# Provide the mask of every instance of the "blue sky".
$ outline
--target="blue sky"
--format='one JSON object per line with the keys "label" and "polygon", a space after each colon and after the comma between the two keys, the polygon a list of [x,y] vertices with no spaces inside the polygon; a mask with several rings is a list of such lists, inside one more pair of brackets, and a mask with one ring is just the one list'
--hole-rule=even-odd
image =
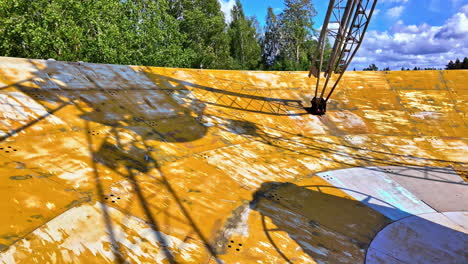
{"label": "blue sky", "polygon": [[[382,68],[387,66],[397,70],[403,67],[443,67],[451,59],[462,58],[468,55],[468,0],[379,0],[376,14],[373,19],[363,45],[352,66],[358,69],[362,69],[371,63],[375,63]],[[264,23],[267,9],[270,5],[278,14],[284,8],[283,0],[241,0],[247,15],[251,16],[255,15],[262,25]],[[315,20],[317,28],[321,26],[329,1],[323,0],[314,0],[314,4],[318,14]],[[221,0],[225,13],[234,4],[235,0]]]}

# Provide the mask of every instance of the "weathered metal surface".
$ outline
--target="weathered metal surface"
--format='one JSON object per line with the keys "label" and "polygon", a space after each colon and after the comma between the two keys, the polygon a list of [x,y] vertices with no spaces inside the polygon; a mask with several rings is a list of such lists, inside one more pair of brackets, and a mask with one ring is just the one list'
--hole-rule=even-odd
{"label": "weathered metal surface", "polygon": [[436,211],[421,200],[403,186],[389,177],[379,168],[373,167],[367,168],[356,168],[325,172],[318,175],[357,200],[383,214],[393,220],[398,220],[413,215],[417,215],[427,213],[435,213]]}
{"label": "weathered metal surface", "polygon": [[468,218],[468,212],[464,211],[466,212],[444,212],[443,214],[447,217],[454,223],[462,227],[466,230],[468,230],[468,222],[466,221]]}
{"label": "weathered metal surface", "polygon": [[385,171],[387,176],[391,178],[432,208],[440,212],[464,211],[468,211],[468,183],[463,180],[453,168],[439,168],[427,167],[423,168],[419,167],[384,167],[383,170]]}
{"label": "weathered metal surface", "polygon": [[406,166],[450,167],[464,177],[468,160],[466,115],[468,71],[380,72],[347,72],[334,100],[330,100],[327,117],[310,116],[303,108],[311,96],[307,88],[316,80],[304,78],[304,72],[252,72],[180,69],[69,63],[9,58],[0,58],[0,194],[3,198],[0,202],[0,263],[216,263],[363,263],[367,248],[376,234],[393,220],[343,190],[352,186],[336,186],[316,174],[357,167]]}
{"label": "weathered metal surface", "polygon": [[[468,231],[460,226],[455,224],[444,215],[439,213],[433,214],[425,214],[417,216],[412,216],[389,225],[378,234],[372,243],[368,251],[370,258],[365,262],[369,264],[392,263],[439,264],[468,263],[467,247],[468,243]],[[468,222],[468,218],[464,217],[463,222]],[[401,262],[395,262],[397,260]]]}

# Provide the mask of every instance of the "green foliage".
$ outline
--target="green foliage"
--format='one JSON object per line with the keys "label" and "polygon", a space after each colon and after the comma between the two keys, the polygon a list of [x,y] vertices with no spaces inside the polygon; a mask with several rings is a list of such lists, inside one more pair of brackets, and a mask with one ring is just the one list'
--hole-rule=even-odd
{"label": "green foliage", "polygon": [[246,70],[258,69],[260,61],[261,49],[257,39],[257,32],[254,23],[254,18],[246,18],[240,1],[238,0],[232,11],[232,21],[229,26],[228,32],[230,39],[230,48],[231,54],[235,62],[234,68]]}
{"label": "green foliage", "polygon": [[37,0],[33,1],[19,0],[0,0],[0,51],[0,55],[33,58],[53,58],[59,60],[76,61],[80,60],[100,63],[135,64],[169,66],[185,66],[187,59],[181,45],[184,35],[178,31],[177,21],[167,13],[168,6],[166,1],[138,0],[121,1],[117,0],[95,1],[69,0]]}
{"label": "green foliage", "polygon": [[468,57],[465,57],[463,61],[461,61],[457,58],[455,62],[452,61],[452,60],[446,65],[446,69],[448,70],[461,69],[468,69]]}
{"label": "green foliage", "polygon": [[[123,15],[113,26],[122,27],[121,35],[126,43],[126,49],[122,52],[127,53],[126,60],[131,62],[130,64],[154,65],[163,66],[174,66],[185,67],[189,66],[189,54],[183,50],[182,44],[186,36],[180,33],[177,20],[169,14],[169,7],[167,1],[163,0],[156,1],[150,0],[129,0],[127,1],[118,1],[123,10]],[[107,39],[111,42],[116,38]],[[117,56],[122,56],[122,54],[114,54]],[[127,24],[122,24],[123,20]],[[98,1],[102,3],[107,1]]]}
{"label": "green foliage", "polygon": [[462,63],[462,64],[461,68],[464,69],[468,69],[468,57],[465,57]]}
{"label": "green foliage", "polygon": [[285,0],[285,10],[280,15],[280,20],[282,40],[281,44],[282,48],[281,52],[285,62],[294,68],[302,68],[301,62],[305,59],[307,60],[307,50],[312,47],[308,42],[311,38],[313,34],[313,18],[316,14],[315,8],[311,0]]}
{"label": "green foliage", "polygon": [[183,43],[183,49],[187,51],[190,55],[190,67],[197,68],[220,68],[229,69],[233,62],[229,52],[229,38],[226,29],[226,25],[223,13],[221,12],[219,4],[217,0],[172,0],[171,5],[172,9],[171,12],[174,18],[178,20],[180,31],[187,37]]}
{"label": "green foliage", "polygon": [[81,0],[0,0],[0,56],[5,56],[46,59],[51,58],[58,60],[103,63],[182,67],[232,69],[246,69],[307,70],[314,50],[317,44],[313,37],[313,19],[316,13],[311,0],[285,0],[285,10],[277,15],[269,7],[266,27],[263,33],[255,17],[246,17],[239,0],[232,12],[232,22],[226,24],[224,15],[217,0],[112,0],[101,1]]}
{"label": "green foliage", "polygon": [[262,62],[264,66],[268,69],[272,67],[276,59],[280,52],[280,40],[281,36],[280,29],[280,25],[277,17],[274,12],[272,7],[269,7],[267,16],[266,20],[266,24],[264,37],[262,41]]}
{"label": "green foliage", "polygon": [[274,14],[273,9],[269,8],[267,18],[267,24],[265,30],[265,35],[262,45],[263,49],[262,60],[266,69],[295,71],[293,70],[308,70],[310,66],[310,61],[317,45],[317,41],[313,40],[314,33],[313,24],[313,19],[317,13],[311,0],[285,0],[285,10],[277,16]]}
{"label": "green foliage", "polygon": [[366,69],[365,67],[363,70],[364,71],[378,71],[379,68],[374,64],[369,65]]}

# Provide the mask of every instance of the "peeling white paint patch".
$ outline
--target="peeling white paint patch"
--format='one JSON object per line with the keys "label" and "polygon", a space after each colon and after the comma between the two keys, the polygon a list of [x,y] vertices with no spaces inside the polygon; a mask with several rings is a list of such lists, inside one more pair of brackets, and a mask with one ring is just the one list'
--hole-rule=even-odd
{"label": "peeling white paint patch", "polygon": [[248,72],[247,75],[252,77],[254,77],[249,80],[258,88],[264,87],[281,88],[287,88],[288,86],[287,82],[282,82],[279,75],[277,75],[273,73],[262,73]]}
{"label": "peeling white paint patch", "polygon": [[232,228],[226,228],[224,231],[225,237],[230,237],[234,235],[240,235],[244,237],[248,237],[249,235],[249,229],[248,220],[250,215],[252,211],[249,206],[245,206],[240,214],[240,221]]}
{"label": "peeling white paint patch", "polygon": [[292,170],[288,171],[280,168],[288,167],[292,168],[289,161],[285,159],[272,161],[268,163],[253,162],[253,160],[262,157],[261,152],[268,153],[267,147],[260,143],[254,143],[255,144],[250,151],[247,147],[238,145],[229,147],[229,151],[217,152],[212,152],[213,154],[208,161],[208,163],[215,166],[224,171],[230,171],[229,176],[243,186],[252,190],[259,188],[262,183],[269,181],[273,181],[293,179],[301,174],[294,174]]}
{"label": "peeling white paint patch", "polygon": [[56,208],[55,204],[50,202],[47,202],[46,205],[47,208],[51,210],[52,210]]}
{"label": "peeling white paint patch", "polygon": [[42,204],[40,200],[37,196],[31,195],[29,195],[24,201],[23,205],[28,208],[39,208],[43,205]]}
{"label": "peeling white paint patch", "polygon": [[267,248],[271,248],[273,246],[269,244],[261,241],[259,242],[263,247]]}
{"label": "peeling white paint patch", "polygon": [[345,112],[333,112],[334,116],[330,114],[330,118],[334,121],[341,124],[343,127],[348,128],[365,128],[366,124],[362,118],[356,114],[352,112],[348,111],[343,111]]}
{"label": "peeling white paint patch", "polygon": [[335,161],[346,164],[351,164],[355,165],[358,164],[358,160],[354,158],[353,158],[352,154],[349,153],[349,149],[345,147],[341,146],[339,146],[336,151],[337,154],[332,154],[331,156],[333,159]]}
{"label": "peeling white paint patch", "polygon": [[194,77],[192,75],[185,71],[177,71],[174,76],[182,84],[190,87],[194,85],[195,81]]}
{"label": "peeling white paint patch", "polygon": [[49,115],[47,119],[51,124],[58,125],[67,124],[57,117],[49,114],[45,108],[40,104],[33,99],[26,95],[20,92],[9,92],[5,94],[0,94],[0,112],[6,119],[10,119],[18,121],[29,121],[32,119],[36,119],[40,117]]}
{"label": "peeling white paint patch", "polygon": [[282,138],[283,136],[278,130],[267,127],[264,127],[263,132],[269,136],[269,137],[274,138]]}
{"label": "peeling white paint patch", "polygon": [[421,119],[439,119],[442,115],[441,113],[431,112],[419,112],[414,114],[410,115]]}
{"label": "peeling white paint patch", "polygon": [[306,248],[306,249],[318,254],[322,256],[327,256],[329,252],[326,248],[320,247],[316,247],[318,248],[311,246],[312,245],[306,243],[302,243],[302,246]]}
{"label": "peeling white paint patch", "polygon": [[82,185],[87,183],[88,182],[90,178],[88,177],[92,174],[89,174],[94,170],[91,168],[83,168],[79,169],[67,170],[65,172],[59,175],[58,174],[58,178],[72,182],[73,182],[73,186],[74,188],[78,188],[82,187]]}
{"label": "peeling white paint patch", "polygon": [[324,166],[315,159],[307,158],[308,157],[301,159],[296,160],[303,165],[308,169],[311,171],[315,172],[316,171],[320,171],[322,168]]}
{"label": "peeling white paint patch", "polygon": [[287,117],[293,120],[299,125],[310,130],[315,134],[326,134],[326,126],[320,121],[319,117],[316,116],[312,116],[308,115],[305,119],[304,116],[297,116],[291,115]]}
{"label": "peeling white paint patch", "polygon": [[0,263],[5,264],[15,264],[17,263],[15,259],[16,252],[16,248],[15,246],[11,246],[7,251],[1,253],[0,256]]}
{"label": "peeling white paint patch", "polygon": [[[86,254],[90,254],[105,262],[112,262],[115,258],[110,246],[111,240],[103,220],[102,210],[103,204],[97,202],[93,206],[88,204],[73,208],[52,220],[32,233],[25,239],[21,240],[0,255],[0,263],[14,264],[18,260],[22,259],[26,256],[24,252],[30,252],[32,243],[37,251],[42,248],[50,253],[43,256],[48,260],[42,259],[38,256],[34,257],[37,263],[43,263],[55,258],[57,263],[74,263]],[[141,220],[132,216],[125,215],[116,209],[108,207],[108,211],[116,239],[120,245],[122,251],[126,252],[129,263],[147,263],[146,260],[152,260],[152,263],[165,263],[166,257],[161,249],[159,242],[155,238],[155,231]],[[179,238],[165,234],[159,231],[158,234],[165,239],[170,250],[186,262],[203,249],[200,244],[184,242]]]}
{"label": "peeling white paint patch", "polygon": [[84,175],[89,172],[92,172],[92,168],[84,168],[79,170],[71,172],[65,172],[57,177],[65,180],[76,180],[83,176]]}
{"label": "peeling white paint patch", "polygon": [[356,135],[348,135],[343,138],[348,142],[352,144],[363,144],[368,140],[369,140],[368,136]]}

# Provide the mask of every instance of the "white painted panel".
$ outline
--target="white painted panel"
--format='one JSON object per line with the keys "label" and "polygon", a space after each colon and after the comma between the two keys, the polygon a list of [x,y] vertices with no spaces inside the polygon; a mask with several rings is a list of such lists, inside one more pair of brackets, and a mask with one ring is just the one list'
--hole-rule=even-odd
{"label": "white painted panel", "polygon": [[397,182],[431,207],[440,212],[468,211],[468,185],[452,168],[424,167],[402,167],[391,166],[387,167],[380,167],[385,170],[387,176]]}
{"label": "white painted panel", "polygon": [[[396,222],[388,226],[378,234],[371,244],[368,253],[370,255],[372,251],[377,251],[406,263],[417,264],[464,264],[468,263],[468,256],[467,252],[468,240],[468,235],[465,230],[448,219],[445,215],[438,213],[416,216],[412,216]],[[367,261],[371,264],[381,262],[371,262]],[[373,259],[369,257],[369,260]]]}
{"label": "white painted panel", "polygon": [[[446,216],[453,222],[458,225],[464,228],[466,233],[468,234],[468,212],[444,212],[446,213],[442,213]],[[467,255],[468,253],[468,244],[467,246]],[[468,202],[468,201],[464,201],[467,202]]]}
{"label": "white painted panel", "polygon": [[321,177],[347,193],[354,198],[393,220],[401,219],[408,216],[435,212],[435,211],[402,186],[386,175],[378,168],[368,167],[370,168],[355,168],[340,170],[326,172],[318,174]]}

